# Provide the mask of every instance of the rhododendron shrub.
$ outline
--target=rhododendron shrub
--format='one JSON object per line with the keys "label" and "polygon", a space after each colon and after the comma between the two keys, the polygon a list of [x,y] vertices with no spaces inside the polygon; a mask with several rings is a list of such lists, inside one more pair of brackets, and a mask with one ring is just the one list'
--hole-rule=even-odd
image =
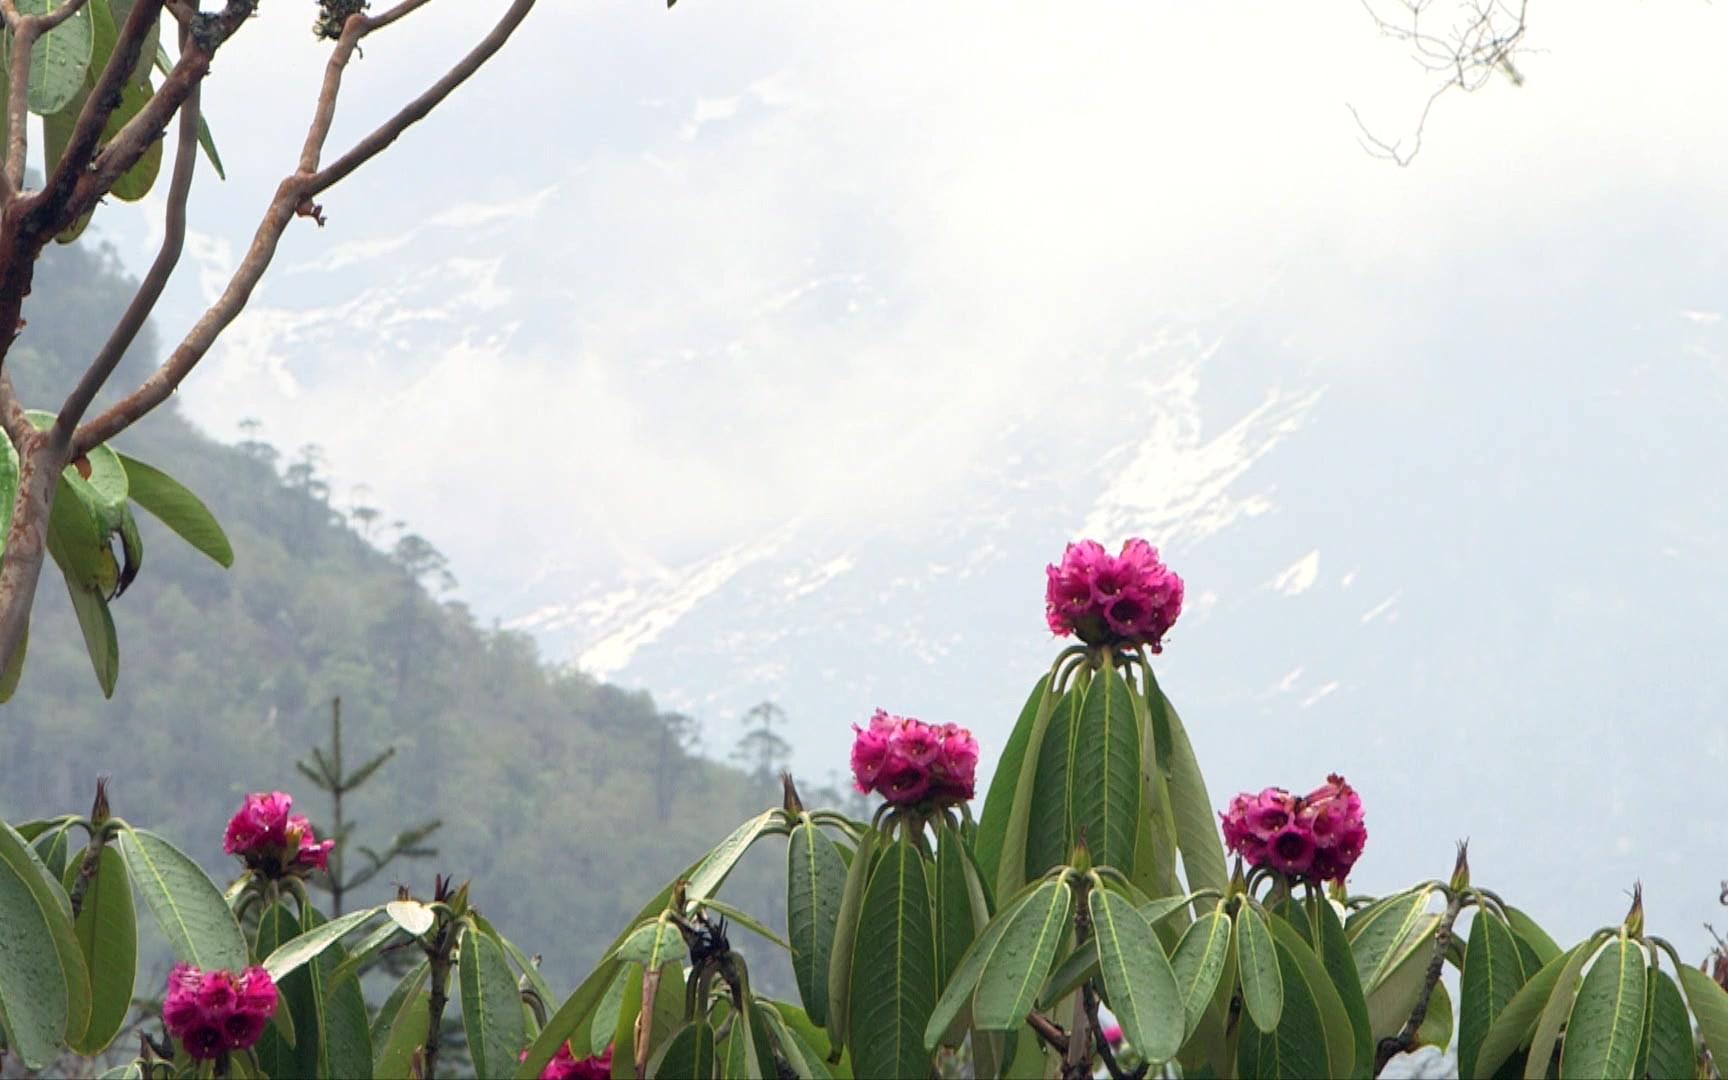
{"label": "rhododendron shrub", "polygon": [[[1184,585],[1148,542],[1130,538],[1115,551],[1087,539],[1071,544],[1045,572],[1045,627],[1060,644],[1012,723],[969,730],[958,718],[874,713],[849,725],[852,781],[875,805],[863,820],[804,803],[789,776],[780,802],[742,824],[640,908],[577,986],[554,989],[529,957],[484,917],[468,889],[441,877],[386,904],[326,918],[307,896],[333,849],[280,791],[248,795],[220,837],[241,873],[224,889],[168,840],[111,815],[101,786],[93,811],[0,828],[0,1015],[7,1054],[32,1069],[86,1075],[68,1056],[100,1054],[126,1025],[137,983],[136,912],[153,916],[178,960],[160,1007],[146,1006],[144,1056],[116,1076],[425,1077],[457,1072],[547,1080],[620,1075],[654,1077],[1196,1076],[1287,1077],[1413,1075],[1422,1054],[1467,1077],[1709,1077],[1728,1059],[1728,990],[1646,927],[1640,895],[1620,918],[1565,948],[1505,896],[1475,883],[1462,845],[1449,875],[1373,896],[1358,890],[1358,869],[1374,859],[1366,821],[1372,802],[1337,773],[1304,794],[1274,786],[1213,802],[1188,735],[1153,666],[1181,613]],[[740,911],[721,898],[733,867],[759,843],[785,845],[784,935],[762,925],[778,913]],[[742,924],[790,956],[796,998],[773,999],[751,983],[748,951],[730,930]],[[387,953],[409,958],[394,987],[368,1004],[354,975]],[[449,1027],[461,1022],[469,1061],[439,1057]],[[1325,772],[1326,746],[1291,752],[1292,767]],[[997,762],[984,800],[975,798],[982,740]]]}

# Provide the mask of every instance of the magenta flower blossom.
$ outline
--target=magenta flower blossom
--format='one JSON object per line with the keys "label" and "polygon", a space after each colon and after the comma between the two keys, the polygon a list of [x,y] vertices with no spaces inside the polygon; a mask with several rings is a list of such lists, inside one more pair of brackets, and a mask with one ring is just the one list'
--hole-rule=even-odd
{"label": "magenta flower blossom", "polygon": [[968,800],[974,796],[978,746],[970,732],[954,724],[930,725],[916,719],[895,716],[878,709],[865,729],[854,724],[855,738],[851,759],[857,789],[863,793],[877,793],[893,805],[909,805],[928,800],[950,803]]}
{"label": "magenta flower blossom", "polygon": [[1068,544],[1060,564],[1047,566],[1046,617],[1051,631],[1060,636],[1076,635],[1088,645],[1146,646],[1154,653],[1162,652],[1162,639],[1180,614],[1184,596],[1183,580],[1161,562],[1157,550],[1144,540],[1138,538],[1127,540],[1116,557],[1095,541],[1084,540]]}
{"label": "magenta flower blossom", "polygon": [[1226,847],[1254,867],[1269,867],[1286,876],[1316,884],[1329,880],[1342,883],[1364,849],[1367,836],[1360,796],[1336,773],[1321,786],[1299,798],[1280,788],[1268,788],[1257,794],[1242,793],[1234,797],[1220,816]]}
{"label": "magenta flower blossom", "polygon": [[[602,1054],[578,1060],[574,1058],[570,1044],[567,1040],[539,1074],[539,1080],[610,1080],[613,1049],[609,1044]],[[529,1053],[525,1048],[519,1056],[519,1061],[525,1061]]]}
{"label": "magenta flower blossom", "polygon": [[304,876],[315,870],[326,870],[329,854],[335,844],[333,838],[318,842],[308,818],[291,813],[292,799],[285,792],[247,794],[241,808],[228,823],[224,835],[224,852],[241,858],[247,867],[273,879],[289,876]]}
{"label": "magenta flower blossom", "polygon": [[277,1007],[278,993],[272,978],[263,967],[253,966],[238,975],[225,970],[202,971],[187,964],[178,964],[170,971],[162,1014],[169,1035],[180,1041],[192,1059],[212,1060],[230,1052],[247,1049],[256,1043]]}

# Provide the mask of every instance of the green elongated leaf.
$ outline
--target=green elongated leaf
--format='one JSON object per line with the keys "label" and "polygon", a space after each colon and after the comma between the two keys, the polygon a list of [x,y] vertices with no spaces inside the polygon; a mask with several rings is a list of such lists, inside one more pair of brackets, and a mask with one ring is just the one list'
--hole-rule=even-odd
{"label": "green elongated leaf", "polygon": [[1685,1000],[1697,1022],[1699,1031],[1712,1058],[1718,1064],[1728,1062],[1728,994],[1705,973],[1682,965],[1678,970],[1679,981],[1684,992]]}
{"label": "green elongated leaf", "polygon": [[[1137,684],[1131,687],[1140,737],[1142,801],[1145,812],[1138,822],[1135,857],[1131,875],[1134,885],[1149,896],[1170,897],[1184,892],[1177,870],[1180,842],[1165,761],[1160,761],[1159,741],[1155,728],[1152,708]],[[1187,920],[1183,917],[1161,931],[1167,944],[1173,947],[1176,939],[1168,935],[1178,932]],[[1170,750],[1167,745],[1164,752],[1167,759]]]}
{"label": "green elongated leaf", "polygon": [[849,1060],[842,1049],[836,1052],[822,1029],[814,1023],[805,1011],[789,1003],[775,1000],[767,1002],[777,1013],[785,1026],[801,1044],[808,1057],[813,1055],[834,1080],[853,1080]]}
{"label": "green elongated leaf", "polygon": [[747,912],[733,905],[712,898],[703,902],[700,907],[723,916],[731,922],[750,931],[766,941],[790,953],[791,944],[762,922]]}
{"label": "green elongated leaf", "polygon": [[489,937],[471,929],[462,936],[459,969],[463,1022],[469,1050],[477,1076],[482,1080],[509,1077],[514,1070],[517,1052],[528,1041],[515,978],[501,948]]}
{"label": "green elongated leaf", "polygon": [[1573,953],[1559,973],[1546,1002],[1537,1018],[1535,1030],[1531,1038],[1525,1073],[1526,1080],[1545,1080],[1562,1027],[1572,1010],[1586,964],[1596,952],[1601,935],[1592,937],[1588,946]]}
{"label": "green elongated leaf", "polygon": [[1068,934],[1073,904],[1072,892],[1065,882],[1055,877],[1038,886],[1011,915],[1001,937],[984,962],[973,997],[973,1027],[989,1031],[1018,1030],[1051,971],[1057,949]]}
{"label": "green elongated leaf", "polygon": [[[95,1056],[111,1043],[124,1024],[131,1007],[137,964],[137,936],[136,915],[123,857],[110,846],[101,849],[95,874],[88,882],[73,930],[91,983],[91,1015],[84,1034],[70,1045],[82,1056]],[[63,879],[69,893],[81,870],[82,856],[67,867]]]}
{"label": "green elongated leaf", "polygon": [[1533,953],[1540,962],[1535,965],[1525,964],[1527,974],[1539,970],[1562,952],[1554,940],[1528,915],[1519,909],[1506,904],[1503,909],[1510,927],[1520,944],[1520,954]]}
{"label": "green elongated leaf", "polygon": [[[295,1038],[289,1039],[285,1031],[267,1028],[255,1045],[255,1052],[266,1075],[275,1076],[319,1076],[321,1026],[318,1016],[321,1004],[313,968],[301,968],[278,981],[279,1009],[288,1013]],[[286,905],[277,902],[261,913],[257,927],[256,946],[259,953],[267,955],[298,936],[301,925]]]}
{"label": "green elongated leaf", "polygon": [[[31,63],[28,82],[28,107],[30,112],[43,116],[55,114],[68,105],[84,85],[92,55],[94,34],[91,14],[87,5],[38,40],[31,51]],[[18,9],[21,15],[40,15],[50,11],[49,0],[18,0]],[[5,45],[8,58],[11,50],[11,35],[7,33]]]}
{"label": "green elongated leaf", "polygon": [[828,986],[829,1001],[826,1026],[833,1046],[845,1046],[849,1043],[850,992],[855,945],[866,888],[874,861],[878,834],[873,828],[863,834],[849,866],[836,923],[836,931],[831,955]]}
{"label": "green elongated leaf", "polygon": [[105,698],[111,698],[117,683],[119,671],[119,655],[116,629],[107,602],[99,592],[74,585],[68,580],[68,591],[94,672]]}
{"label": "green elongated leaf", "polygon": [[1185,1032],[1185,1010],[1175,974],[1152,928],[1128,900],[1110,890],[1094,889],[1089,894],[1088,906],[1098,946],[1100,969],[1111,1007],[1132,1047],[1146,1060],[1156,1065],[1173,1058],[1182,1045]]}
{"label": "green elongated leaf", "polygon": [[[160,18],[157,19],[144,39],[139,52],[138,60],[131,74],[131,82],[141,82],[147,80],[156,54],[160,49]],[[97,68],[98,64],[105,64],[108,55],[111,51],[119,28],[124,26],[133,8],[134,0],[108,0],[112,15],[104,20],[98,11],[98,23],[108,21],[112,37],[105,48],[99,51],[100,60],[93,56],[92,69]],[[100,48],[100,36],[98,42]]]}
{"label": "green elongated leaf", "polygon": [[91,987],[64,895],[17,832],[0,821],[0,1018],[10,1049],[31,1069],[41,1069],[57,1054],[62,1041],[81,1040],[91,1015]]}
{"label": "green elongated leaf", "polygon": [[1362,1076],[1372,1072],[1375,1048],[1370,1017],[1344,927],[1332,903],[1322,898],[1316,898],[1312,908],[1312,922],[1318,938],[1317,951],[1329,981],[1337,993],[1351,1026],[1354,1046],[1355,1072]]}
{"label": "green elongated leaf", "polygon": [[1280,975],[1278,958],[1265,916],[1253,905],[1245,903],[1235,914],[1233,941],[1245,1008],[1253,1024],[1262,1032],[1272,1032],[1277,1028],[1282,1015],[1284,981]]}
{"label": "green elongated leaf", "polygon": [[1218,823],[1195,753],[1178,713],[1160,689],[1157,698],[1162,702],[1171,740],[1170,759],[1167,765],[1169,800],[1186,882],[1191,890],[1212,889],[1222,893],[1228,888],[1229,877]]}
{"label": "green elongated leaf", "polygon": [[528,985],[548,1008],[556,998],[549,984],[540,972],[536,962],[496,929],[488,920],[477,912],[473,912],[472,916],[475,926],[500,946]]}
{"label": "green elongated leaf", "polygon": [[180,483],[158,469],[125,455],[117,455],[128,479],[130,498],[196,549],[225,568],[232,566],[234,556],[228,538],[204,503]]}
{"label": "green elongated leaf", "polygon": [[[10,528],[19,479],[19,462],[16,449],[9,436],[0,431],[0,552],[3,552]],[[4,131],[4,120],[0,118],[0,132]]]}
{"label": "green elongated leaf", "polygon": [[1372,1034],[1375,1039],[1388,1037],[1400,1032],[1414,1008],[1425,983],[1427,970],[1432,959],[1432,939],[1439,922],[1438,915],[1424,915],[1405,946],[1397,949],[1393,955],[1402,958],[1388,975],[1365,997]]}
{"label": "green elongated leaf", "polygon": [[638,927],[612,954],[621,962],[638,964],[646,968],[656,969],[669,959],[683,953],[686,949],[679,929],[664,915],[653,922]]}
{"label": "green elongated leaf", "polygon": [[1137,906],[1140,913],[1151,925],[1156,926],[1164,920],[1181,911],[1194,901],[1195,897],[1191,894],[1159,898]]}
{"label": "green elongated leaf", "polygon": [[1302,975],[1296,960],[1280,944],[1271,972],[1280,982],[1280,1021],[1269,1031],[1258,1029],[1252,1024],[1242,1026],[1238,1051],[1238,1074],[1245,1080],[1291,1080],[1339,1075],[1333,1072],[1324,1031],[1324,1022],[1311,985]]}
{"label": "green elongated leaf", "polygon": [[1434,987],[1424,1019],[1416,1034],[1415,1046],[1430,1045],[1444,1051],[1450,1044],[1455,1025],[1454,1012],[1449,991],[1444,982],[1437,982]]}
{"label": "green elongated leaf", "polygon": [[1412,948],[1417,947],[1416,939],[1425,920],[1432,919],[1427,910],[1433,889],[1423,886],[1398,895],[1361,913],[1350,921],[1346,928],[1364,995],[1371,999],[1380,987],[1406,960]]}
{"label": "green elongated leaf", "polygon": [[136,1060],[125,1065],[115,1067],[99,1075],[99,1080],[144,1080],[144,1075],[141,1067]]}
{"label": "green elongated leaf", "polygon": [[317,957],[345,936],[380,913],[383,907],[372,907],[348,913],[326,922],[309,932],[295,936],[267,956],[262,965],[276,981],[291,972]]}
{"label": "green elongated leaf", "polygon": [[626,964],[621,967],[603,995],[590,1023],[571,1040],[573,1053],[580,1051],[580,1056],[590,1056],[595,1049],[606,1046],[617,1027],[619,1014],[622,1008],[631,966]]}
{"label": "green elongated leaf", "polygon": [[929,892],[923,859],[907,838],[885,849],[870,879],[860,911],[860,923],[870,929],[857,937],[849,987],[856,1009],[850,1020],[848,1046],[856,1072],[862,1076],[922,1076],[930,1070],[930,1060],[922,1042],[936,1002],[934,944]]}
{"label": "green elongated leaf", "polygon": [[[1328,1062],[1328,1075],[1336,1077],[1369,1076],[1372,1070],[1372,1058],[1358,1060],[1356,1035],[1349,1014],[1320,957],[1294,924],[1283,918],[1273,917],[1269,924],[1278,952],[1281,969],[1294,963],[1297,975],[1311,997],[1321,1021],[1321,1031]],[[1442,1008],[1449,1031],[1450,1023],[1450,1003]]]}
{"label": "green elongated leaf", "polygon": [[800,997],[813,1021],[825,1024],[828,1006],[828,977],[837,922],[848,871],[833,843],[819,827],[806,820],[793,830],[788,845],[788,932],[791,942],[792,965]]}
{"label": "green elongated leaf", "polygon": [[380,1077],[405,1077],[410,1075],[415,1053],[424,1046],[430,1023],[430,994],[425,991],[417,991],[402,1001],[401,1007],[392,1014],[392,1022],[380,1034],[383,1040],[377,1043],[376,1056],[374,1062],[374,1075]]}
{"label": "green elongated leaf", "polygon": [[933,1051],[939,1044],[958,1045],[959,1037],[969,1025],[970,1003],[984,967],[1012,921],[1034,893],[1028,889],[1007,903],[997,915],[987,923],[961,958],[938,999],[925,1032],[925,1047]]}
{"label": "green elongated leaf", "polygon": [[[356,981],[333,987],[329,985],[329,976],[346,958],[345,948],[339,943],[328,948],[311,964],[301,969],[315,971],[323,1004],[320,1020],[323,1029],[319,1032],[321,1075],[370,1080],[373,1055],[369,1031],[369,1014]],[[314,930],[324,921],[321,913],[308,909],[302,931]]]}
{"label": "green elongated leaf", "polygon": [[1557,956],[1527,980],[1492,1023],[1477,1052],[1474,1075],[1494,1076],[1506,1061],[1521,1048],[1529,1044],[1535,1026],[1552,993],[1561,973],[1569,964],[1574,954],[1584,949],[1584,944]]}
{"label": "green elongated leaf", "polygon": [[[1029,763],[1028,748],[1042,745],[1043,730],[1054,703],[1049,696],[1050,675],[1045,675],[1036,682],[1011,732],[988,789],[978,827],[975,850],[979,871],[998,896],[1008,896],[1024,883],[1023,856],[1031,795],[1030,769],[1035,768],[1035,754]],[[1014,853],[1007,861],[1009,873],[1005,882],[1001,874],[1005,849]]]}
{"label": "green elongated leaf", "polygon": [[[404,1013],[413,1010],[414,1003],[419,1001],[429,977],[429,964],[422,960],[407,971],[395,985],[373,1018],[369,1028],[369,1037],[375,1049],[374,1074],[381,1077],[406,1076],[406,1059],[404,1055],[400,1069],[387,1066],[388,1050],[394,1032],[404,1021]],[[423,1029],[418,1043],[423,1045],[424,1033]]]}
{"label": "green elongated leaf", "polygon": [[[372,1075],[373,1055],[368,1014],[354,980],[333,987],[329,979],[347,957],[339,942],[330,943],[309,961],[289,970],[277,983],[282,1002],[291,1020],[292,1043],[278,1027],[265,1030],[254,1050],[266,1075],[274,1077],[303,1076],[337,1076],[364,1080]],[[257,936],[257,952],[268,957],[301,936],[315,934],[328,923],[320,913],[308,907],[298,921],[284,904],[276,903],[260,915]]]}
{"label": "green elongated leaf", "polygon": [[1583,979],[1566,1025],[1560,1068],[1562,1080],[1601,1080],[1618,1077],[1631,1080],[1643,1031],[1647,1002],[1647,959],[1641,947],[1631,941],[1624,927],[1617,938],[1608,943]]}
{"label": "green elongated leaf", "polygon": [[[144,198],[153,186],[159,174],[163,158],[163,139],[152,141],[141,158],[115,180],[110,193],[120,200],[135,202]],[[123,87],[120,105],[110,115],[101,137],[104,143],[110,140],[134,117],[142,111],[153,95],[153,90],[148,81],[129,81]]]}
{"label": "green elongated leaf", "polygon": [[1526,980],[1516,939],[1509,925],[1487,907],[1478,907],[1469,932],[1460,984],[1459,1064],[1461,1076],[1474,1075],[1477,1056],[1491,1026]]}
{"label": "green elongated leaf", "polygon": [[1053,868],[1067,863],[1074,843],[1070,817],[1070,793],[1074,775],[1073,750],[1076,714],[1084,707],[1085,694],[1079,686],[1062,696],[1049,717],[1037,755],[1026,838],[1026,862],[1023,880],[1033,879]]}
{"label": "green elongated leaf", "polygon": [[117,845],[123,856],[132,881],[178,959],[206,970],[220,968],[239,972],[248,965],[249,955],[245,938],[216,885],[192,859],[169,842],[149,831],[126,828],[117,836]]}
{"label": "green elongated leaf", "polygon": [[1090,939],[1078,946],[1052,971],[1039,993],[1035,1003],[1039,1009],[1047,1009],[1079,989],[1082,983],[1099,974],[1098,945],[1096,939]]}
{"label": "green elongated leaf", "polygon": [[1231,939],[1231,922],[1221,903],[1217,909],[1203,916],[1187,928],[1170,960],[1182,1002],[1185,1035],[1196,1030],[1210,1004],[1226,965]]}
{"label": "green elongated leaf", "polygon": [[672,1080],[714,1080],[719,1076],[715,1030],[706,1020],[697,1020],[685,1024],[661,1047],[656,1057],[650,1062],[648,1072],[650,1076]]}
{"label": "green elongated leaf", "polygon": [[70,843],[70,824],[44,832],[31,843],[31,847],[44,866],[51,877],[63,881],[67,863],[67,854]]}
{"label": "green elongated leaf", "polygon": [[823,1054],[788,1025],[778,1010],[767,1003],[758,1001],[757,1014],[765,1023],[772,1037],[772,1041],[795,1073],[806,1080],[832,1080],[832,1074],[826,1064]]}
{"label": "green elongated leaf", "polygon": [[932,879],[934,891],[933,905],[936,953],[936,987],[943,989],[975,935],[971,885],[968,880],[968,864],[962,834],[944,824],[937,830],[936,863]]}
{"label": "green elongated leaf", "polygon": [[331,987],[339,985],[348,979],[358,977],[364,967],[368,964],[401,933],[400,927],[393,922],[385,922],[374,930],[358,944],[331,974],[329,981]]}
{"label": "green elongated leaf", "polygon": [[706,856],[689,876],[686,892],[687,902],[698,905],[711,897],[751,846],[778,823],[782,811],[770,809],[741,825]]}
{"label": "green elongated leaf", "polygon": [[1651,1022],[1649,1046],[1644,1069],[1639,1074],[1657,1078],[1684,1077],[1696,1074],[1697,1058],[1690,1018],[1680,991],[1674,980],[1658,968],[1652,967],[1650,971],[1650,985],[1653,990],[1650,1001]]}
{"label": "green elongated leaf", "polygon": [[1078,779],[1068,785],[1068,812],[1077,836],[1084,834],[1093,864],[1131,871],[1141,809],[1140,740],[1133,703],[1126,682],[1113,666],[1108,666],[1096,676],[1073,723],[1071,771]]}

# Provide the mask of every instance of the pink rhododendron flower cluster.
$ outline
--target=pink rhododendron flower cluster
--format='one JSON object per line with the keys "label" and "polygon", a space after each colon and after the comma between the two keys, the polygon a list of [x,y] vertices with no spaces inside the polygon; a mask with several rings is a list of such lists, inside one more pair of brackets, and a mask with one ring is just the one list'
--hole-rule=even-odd
{"label": "pink rhododendron flower cluster", "polygon": [[1163,564],[1156,549],[1143,539],[1126,540],[1119,555],[1113,556],[1096,541],[1084,540],[1067,545],[1061,564],[1047,566],[1046,608],[1048,626],[1058,636],[1076,635],[1088,645],[1148,646],[1153,653],[1162,652],[1162,639],[1180,615],[1185,590],[1181,578]]}
{"label": "pink rhododendron flower cluster", "polygon": [[238,975],[225,970],[204,971],[186,964],[178,964],[170,971],[162,1014],[168,1033],[182,1044],[193,1059],[212,1060],[230,1052],[247,1049],[256,1043],[277,1007],[278,991],[266,969],[254,965]]}
{"label": "pink rhododendron flower cluster", "polygon": [[1338,775],[1332,774],[1324,784],[1303,796],[1294,796],[1281,788],[1268,788],[1256,795],[1238,794],[1221,817],[1226,846],[1254,867],[1269,867],[1289,877],[1305,879],[1315,884],[1328,880],[1342,883],[1363,851],[1367,835],[1360,796]]}
{"label": "pink rhododendron flower cluster", "polygon": [[951,723],[938,726],[889,714],[878,708],[866,729],[853,725],[856,734],[851,759],[857,790],[865,794],[878,793],[890,804],[907,805],[929,800],[955,802],[968,800],[974,797],[976,768],[979,752],[977,742],[968,730]]}
{"label": "pink rhododendron flower cluster", "polygon": [[[578,1060],[574,1058],[570,1044],[567,1040],[539,1074],[539,1080],[608,1080],[611,1074],[613,1049],[610,1044],[602,1054]],[[525,1061],[529,1051],[523,1050],[519,1056],[519,1061]]]}
{"label": "pink rhododendron flower cluster", "polygon": [[308,818],[290,813],[292,800],[285,792],[247,794],[241,808],[228,823],[224,836],[224,852],[241,858],[248,867],[273,879],[289,875],[303,876],[315,870],[325,870],[334,840],[317,841]]}

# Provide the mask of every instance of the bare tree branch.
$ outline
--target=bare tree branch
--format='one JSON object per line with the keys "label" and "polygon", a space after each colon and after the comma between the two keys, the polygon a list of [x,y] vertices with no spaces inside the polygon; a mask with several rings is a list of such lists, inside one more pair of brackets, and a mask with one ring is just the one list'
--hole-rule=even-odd
{"label": "bare tree branch", "polygon": [[[1526,34],[1528,0],[1452,0],[1451,17],[1441,29],[1435,26],[1434,0],[1360,0],[1382,35],[1407,47],[1412,58],[1435,83],[1410,133],[1390,141],[1374,133],[1354,105],[1346,105],[1357,125],[1361,145],[1370,155],[1407,167],[1421,150],[1427,122],[1437,102],[1452,90],[1469,94],[1484,88],[1496,73],[1504,74],[1514,85],[1522,85],[1523,77],[1514,60]],[[1396,7],[1394,15],[1382,14],[1382,7]]]}
{"label": "bare tree branch", "polygon": [[[425,117],[455,89],[469,78],[502,47],[533,6],[533,0],[515,0],[489,34],[484,38],[460,61],[421,95],[360,141],[344,155],[312,177],[308,185],[308,197],[324,191],[357,169],[391,144],[408,128]],[[413,0],[409,0],[401,6],[408,10],[420,5]],[[386,16],[391,22],[400,15],[388,12]]]}
{"label": "bare tree branch", "polygon": [[17,396],[9,375],[0,369],[0,428],[16,445],[22,440],[33,433],[33,429]]}
{"label": "bare tree branch", "polygon": [[0,190],[8,204],[22,186],[27,140],[25,131],[31,51],[40,37],[65,22],[85,6],[88,0],[66,0],[53,10],[42,15],[25,16],[20,14],[14,0],[0,0],[0,16],[14,34],[7,101],[8,145]]}
{"label": "bare tree branch", "polygon": [[[301,157],[300,169],[280,183],[245,255],[218,299],[205,311],[162,365],[132,392],[77,429],[71,449],[78,454],[113,438],[170,396],[243,309],[274,256],[281,237],[295,216],[317,216],[320,210],[310,200],[354,171],[392,143],[400,134],[430,112],[502,47],[533,7],[535,0],[514,0],[488,35],[431,87],[326,169],[313,173],[331,124],[344,69],[354,49],[374,24],[359,14],[350,18],[327,65],[325,77]],[[406,0],[406,11],[386,13],[389,22],[423,4],[425,0]]]}
{"label": "bare tree branch", "polygon": [[159,299],[182,254],[187,224],[187,203],[196,166],[200,102],[200,89],[195,84],[181,108],[176,148],[165,213],[165,234],[158,253],[117,325],[59,411],[54,427],[56,438],[67,439],[146,322]]}

